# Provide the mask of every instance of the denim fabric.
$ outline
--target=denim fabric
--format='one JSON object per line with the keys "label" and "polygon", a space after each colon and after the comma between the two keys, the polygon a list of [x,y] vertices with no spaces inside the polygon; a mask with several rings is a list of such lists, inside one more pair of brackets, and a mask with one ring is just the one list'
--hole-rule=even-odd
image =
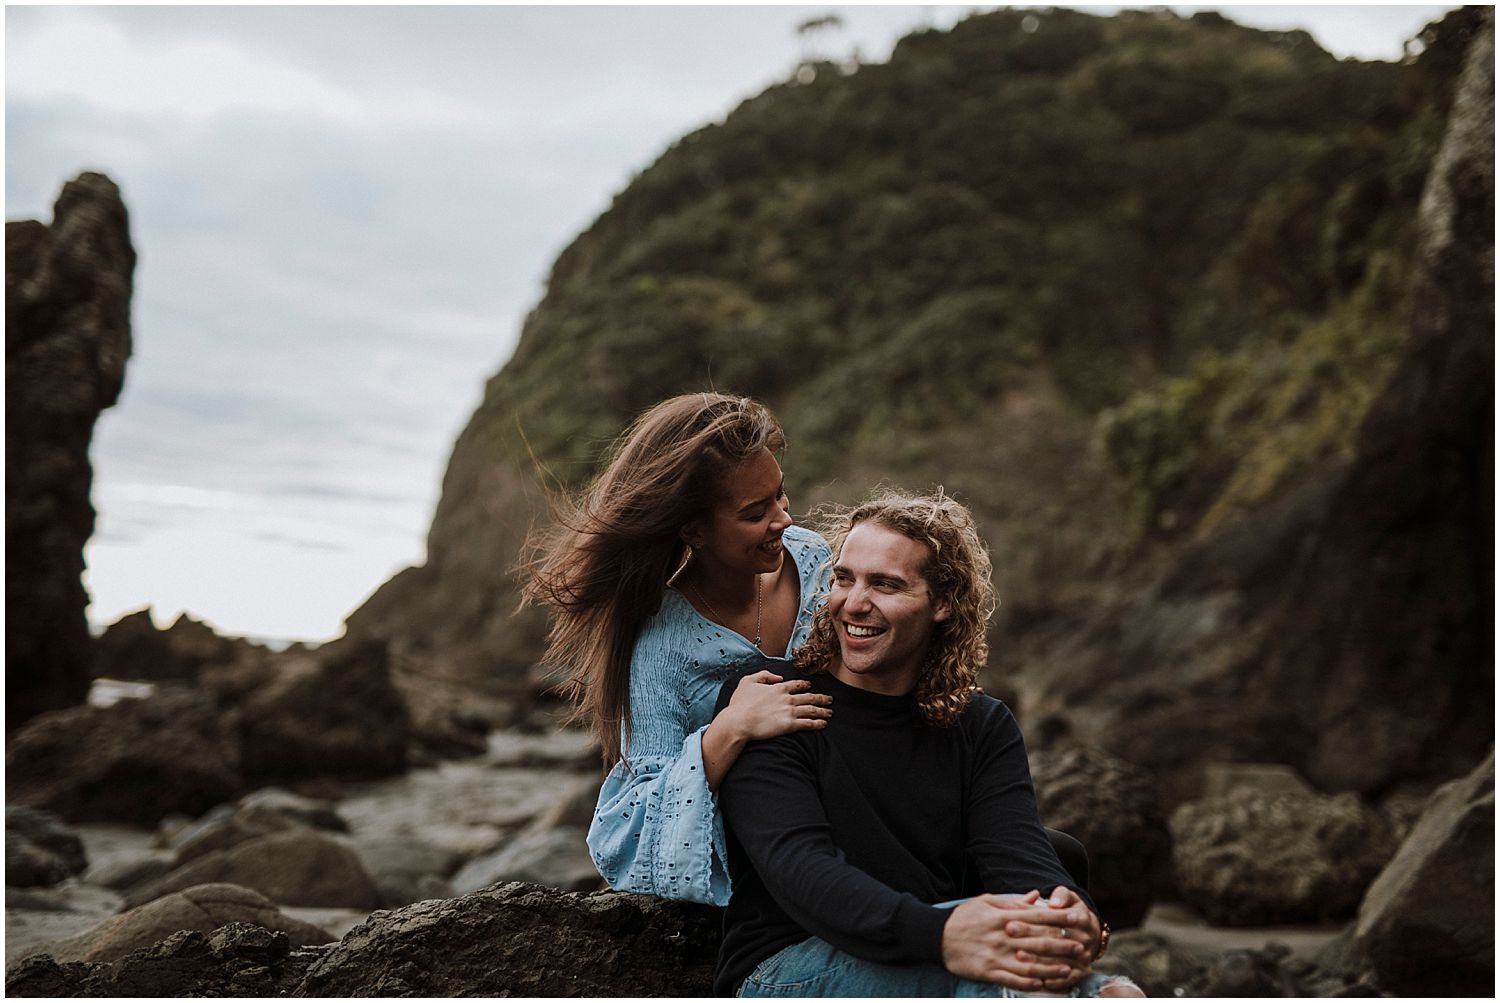
{"label": "denim fabric", "polygon": [[737,996],[751,998],[797,997],[1020,998],[1033,996],[1094,997],[1110,983],[1120,981],[1120,977],[1093,973],[1068,991],[1055,993],[1030,993],[993,984],[958,978],[938,964],[885,965],[856,958],[815,937],[784,949],[761,963],[741,985]]}
{"label": "denim fabric", "polygon": [[[773,671],[790,666],[790,657],[768,658],[740,635],[706,619],[675,589],[666,589],[658,613],[645,625],[633,651],[630,686],[631,729],[625,737],[625,758],[610,771],[602,786],[587,839],[591,855],[602,876],[614,889],[724,906],[730,893],[724,834],[715,796],[708,788],[702,761],[702,734],[710,722],[722,683],[744,667],[763,667]],[[792,525],[782,538],[800,576],[801,602],[787,654],[805,641],[813,616],[825,599],[829,548],[817,533]]]}
{"label": "denim fabric", "polygon": [[[737,997],[872,997],[953,998],[1024,998],[1028,997],[1093,998],[1111,984],[1135,984],[1124,976],[1093,973],[1066,992],[1028,992],[957,977],[938,964],[885,965],[856,958],[819,939],[813,937],[780,951],[761,963],[741,985]],[[938,909],[950,909],[962,903],[962,899],[935,904]]]}

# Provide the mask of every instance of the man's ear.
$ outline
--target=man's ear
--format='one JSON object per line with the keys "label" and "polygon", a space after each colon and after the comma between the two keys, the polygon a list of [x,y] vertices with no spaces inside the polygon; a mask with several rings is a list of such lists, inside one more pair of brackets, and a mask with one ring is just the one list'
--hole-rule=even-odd
{"label": "man's ear", "polygon": [[938,601],[935,605],[933,616],[934,623],[938,623],[946,621],[950,619],[952,614],[952,609],[951,604],[948,600],[944,599]]}

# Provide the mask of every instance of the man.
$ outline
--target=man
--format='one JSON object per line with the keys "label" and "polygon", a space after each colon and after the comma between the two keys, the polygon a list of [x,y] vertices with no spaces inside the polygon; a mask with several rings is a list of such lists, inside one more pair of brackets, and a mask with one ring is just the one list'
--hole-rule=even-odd
{"label": "man", "polygon": [[[827,727],[750,744],[726,777],[718,793],[728,836],[733,888],[714,988],[722,995],[873,996],[1004,995],[1006,990],[1142,996],[1132,983],[1093,975],[1090,967],[1101,947],[1101,926],[1083,889],[1072,886],[1039,821],[1021,734],[1004,704],[973,692],[977,671],[987,658],[986,623],[994,605],[989,559],[967,509],[940,493],[930,498],[881,497],[854,510],[831,541],[834,555],[829,597],[796,661],[817,692],[832,695],[834,713]],[[729,681],[718,702],[725,707],[737,681]]]}

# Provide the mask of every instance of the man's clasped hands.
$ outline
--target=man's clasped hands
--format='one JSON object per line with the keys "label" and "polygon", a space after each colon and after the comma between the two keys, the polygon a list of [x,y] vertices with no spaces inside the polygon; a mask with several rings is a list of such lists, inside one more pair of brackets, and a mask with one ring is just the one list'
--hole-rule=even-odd
{"label": "man's clasped hands", "polygon": [[[944,927],[942,947],[945,967],[956,975],[1024,991],[1064,991],[1089,975],[1098,952],[1101,931],[1098,919],[1072,890],[1059,885],[1045,902],[1037,889],[1022,895],[983,894],[957,905]],[[1134,987],[1110,987],[1101,991],[1100,996],[1139,996]]]}

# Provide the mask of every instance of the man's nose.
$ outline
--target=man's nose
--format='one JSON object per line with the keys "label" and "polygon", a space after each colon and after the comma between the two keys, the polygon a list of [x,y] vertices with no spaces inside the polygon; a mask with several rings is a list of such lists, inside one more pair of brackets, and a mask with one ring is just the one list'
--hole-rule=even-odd
{"label": "man's nose", "polygon": [[871,609],[869,589],[861,583],[855,583],[850,589],[846,597],[845,604],[846,609],[855,612],[862,612]]}

